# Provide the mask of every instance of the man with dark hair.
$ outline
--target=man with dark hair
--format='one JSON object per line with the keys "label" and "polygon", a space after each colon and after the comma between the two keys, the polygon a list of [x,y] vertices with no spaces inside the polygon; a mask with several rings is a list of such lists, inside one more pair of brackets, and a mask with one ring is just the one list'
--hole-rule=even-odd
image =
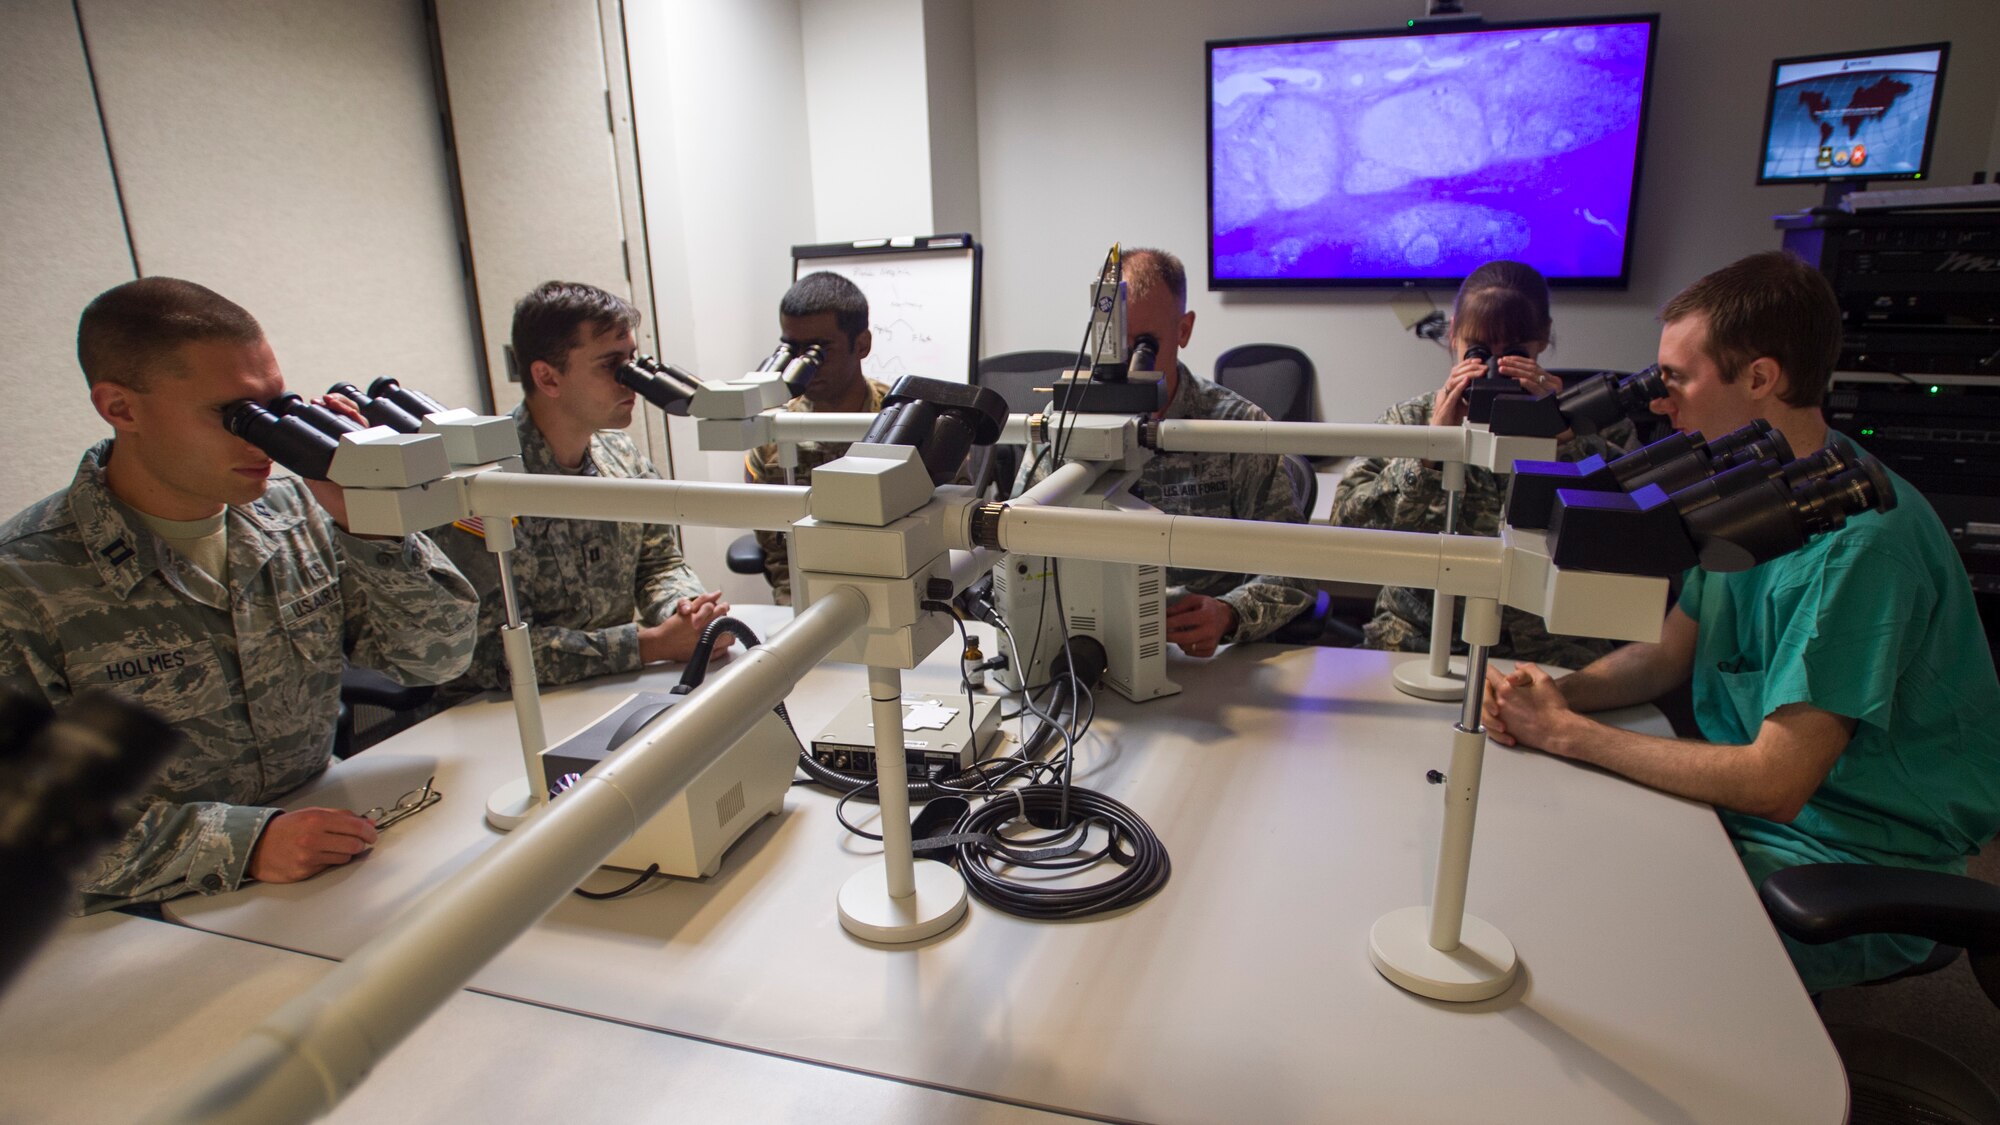
{"label": "man with dark hair", "polygon": [[[1165,379],[1166,406],[1155,416],[1163,419],[1270,420],[1265,411],[1235,393],[1194,375],[1177,357],[1190,338],[1196,315],[1186,308],[1186,271],[1177,257],[1163,250],[1140,248],[1125,252],[1121,269],[1127,288],[1127,347],[1146,334],[1158,343],[1157,364]],[[1149,460],[1131,489],[1132,495],[1169,514],[1299,523],[1305,520],[1298,495],[1278,456],[1252,453],[1211,454],[1159,453]],[[1192,656],[1212,656],[1220,643],[1258,640],[1277,630],[1314,602],[1312,584],[1295,578],[1170,568],[1166,637]],[[1048,445],[1033,446],[1014,489],[1018,493],[1053,471]]]}
{"label": "man with dark hair", "polygon": [[[2000,690],[1963,566],[1935,513],[1914,488],[1892,473],[1897,507],[1856,516],[1797,551],[1738,574],[1690,570],[1679,603],[1668,611],[1660,643],[1625,646],[1560,682],[1526,663],[1511,675],[1489,672],[1485,710],[1493,738],[1600,765],[1662,790],[1714,804],[1754,882],[1783,867],[1816,862],[1870,863],[1956,872],[2000,827]],[[1655,406],[1681,430],[1717,435],[1764,418],[1803,456],[1840,437],[1826,427],[1820,406],[1840,344],[1835,295],[1821,274],[1786,254],[1750,256],[1697,282],[1665,306],[1658,360],[1670,394]],[[1877,936],[1787,949],[1811,992],[1891,975],[1927,957],[1932,943],[1907,936]],[[1581,714],[1651,700],[1690,677],[1702,741],[1659,738],[1608,727]]]}
{"label": "man with dark hair", "polygon": [[[604,674],[631,671],[651,662],[688,659],[704,627],[728,610],[717,591],[704,593],[701,582],[683,558],[677,529],[670,525],[528,517],[520,518],[510,566],[530,637],[538,682],[558,685]],[[551,280],[517,302],[512,325],[512,350],[527,398],[514,410],[525,472],[611,479],[658,479],[659,475],[624,430],[633,420],[636,392],[616,382],[613,372],[636,355],[639,312],[625,300],[593,286]],[[485,690],[506,690],[511,683],[500,633],[505,617],[496,558],[484,545],[484,522],[467,520],[440,534],[440,544],[482,594],[478,641],[470,668],[443,693],[447,701]]]}
{"label": "man with dark hair", "polygon": [[[270,478],[272,459],[225,429],[224,411],[244,398],[267,401],[285,389],[274,353],[251,314],[203,286],[168,278],[147,278],[113,288],[92,301],[79,323],[78,352],[94,406],[116,435],[85,452],[72,484],[0,527],[0,685],[36,690],[58,707],[85,690],[102,689],[133,699],[170,721],[189,741],[138,803],[123,841],[97,861],[80,886],[83,910],[235,889],[246,879],[292,883],[365,852],[376,838],[373,823],[347,809],[311,808],[282,812],[266,805],[324,771],[332,749],[343,657],[416,684],[444,680],[462,671],[473,647],[474,591],[424,535],[368,540],[347,533],[343,491],[331,482]],[[332,395],[321,404],[359,420],[350,402]]]}
{"label": "man with dark hair", "polygon": [[[841,413],[878,413],[889,388],[863,375],[862,364],[872,345],[867,298],[851,280],[832,272],[819,271],[800,278],[782,298],[779,309],[781,339],[796,351],[816,345],[822,350],[820,367],[801,395],[786,403],[784,410]],[[781,532],[760,531],[755,534],[765,556],[765,574],[777,605],[791,604],[790,569],[786,538]],[[813,469],[846,455],[850,442],[799,442],[792,484],[809,485]],[[752,450],[745,460],[745,479],[752,483],[788,483],[775,443]]]}

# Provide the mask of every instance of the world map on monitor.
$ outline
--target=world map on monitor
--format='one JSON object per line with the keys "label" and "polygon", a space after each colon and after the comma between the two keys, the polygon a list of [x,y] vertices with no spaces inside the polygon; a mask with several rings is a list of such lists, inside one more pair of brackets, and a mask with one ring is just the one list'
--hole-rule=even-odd
{"label": "world map on monitor", "polygon": [[1935,71],[1867,69],[1817,74],[1789,82],[1782,66],[1772,105],[1762,176],[1766,179],[1823,179],[1831,176],[1886,177],[1921,172],[1936,82]]}

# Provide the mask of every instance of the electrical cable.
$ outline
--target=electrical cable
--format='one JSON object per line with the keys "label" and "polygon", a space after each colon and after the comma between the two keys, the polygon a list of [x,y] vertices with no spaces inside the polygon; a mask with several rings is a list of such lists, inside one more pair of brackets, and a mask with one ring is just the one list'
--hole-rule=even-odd
{"label": "electrical cable", "polygon": [[[1170,858],[1158,837],[1135,811],[1106,795],[1083,787],[1065,791],[1049,785],[1034,785],[1009,790],[968,811],[954,828],[953,836],[973,835],[980,838],[953,843],[951,849],[971,893],[989,906],[1020,917],[1043,920],[1075,919],[1119,909],[1144,901],[1164,887],[1171,874]],[[1073,809],[1079,818],[1074,827],[1087,834],[1094,827],[1106,832],[1105,845],[1097,851],[1058,861],[1021,854],[1032,841],[1001,835],[1006,826],[1017,819],[1040,825]],[[1080,870],[1108,859],[1121,869],[1109,879],[1085,886],[1063,886],[1012,879],[1001,870],[1012,866],[1044,870]]]}
{"label": "electrical cable", "polygon": [[656,876],[664,878],[657,863],[652,863],[649,867],[630,882],[616,889],[603,892],[594,892],[585,890],[580,887],[572,889],[574,894],[592,900],[607,900],[617,898],[634,891]]}

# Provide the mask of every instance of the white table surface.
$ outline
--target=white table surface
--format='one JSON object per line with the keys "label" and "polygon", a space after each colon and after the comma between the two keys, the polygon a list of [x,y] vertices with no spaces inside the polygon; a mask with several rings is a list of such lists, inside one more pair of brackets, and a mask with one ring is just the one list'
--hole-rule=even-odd
{"label": "white table surface", "polygon": [[[1206,662],[1172,658],[1184,694],[1138,706],[1102,698],[1077,780],[1128,803],[1155,827],[1173,858],[1172,880],[1157,897],[1119,916],[1066,925],[1021,921],[974,902],[966,922],[917,948],[878,948],[847,936],[836,919],[836,890],[874,851],[836,826],[831,795],[795,787],[784,814],[751,830],[708,881],[660,881],[620,901],[567,900],[475,976],[471,986],[495,994],[1029,1105],[1115,1118],[1161,1121],[1261,1120],[1839,1122],[1846,1106],[1841,1066],[1712,811],[1558,759],[1489,745],[1467,909],[1500,927],[1520,951],[1522,979],[1503,997],[1466,1007],[1419,999],[1382,980],[1367,959],[1368,928],[1384,912],[1426,902],[1443,811],[1425,770],[1447,767],[1453,705],[1420,702],[1393,691],[1389,671],[1406,654],[1248,646]],[[386,832],[372,856],[309,882],[171,902],[169,913],[201,928],[333,958],[349,956],[401,910],[499,839],[480,818],[486,794],[520,769],[510,704],[480,701],[456,709],[346,761],[290,803],[369,807],[436,775],[445,800]],[[664,687],[674,673],[658,671],[552,691],[545,698],[550,738],[564,737],[635,686]],[[859,667],[825,664],[790,696],[790,713],[808,735],[865,686]],[[956,675],[940,662],[906,676],[907,690],[951,691]],[[1649,707],[1624,716],[1629,725],[1667,732]]]}
{"label": "white table surface", "polygon": [[[392,1054],[326,1120],[337,1122],[543,1121],[554,1122],[883,1122],[1038,1123],[1074,1119],[467,992],[460,992]],[[69,922],[42,948],[0,1000],[0,1121],[97,1123],[135,1120],[221,1055],[263,1018],[334,969],[328,961],[143,918],[109,914]]]}

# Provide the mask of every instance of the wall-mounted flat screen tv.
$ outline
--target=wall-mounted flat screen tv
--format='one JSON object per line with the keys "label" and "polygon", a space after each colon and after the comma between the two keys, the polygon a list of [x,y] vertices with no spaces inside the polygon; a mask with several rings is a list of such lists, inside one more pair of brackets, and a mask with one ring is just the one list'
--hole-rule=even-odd
{"label": "wall-mounted flat screen tv", "polygon": [[1453,285],[1481,263],[1500,257],[1526,261],[1557,285],[1623,287],[1629,278],[1634,214],[1658,16],[1646,15],[1497,24],[1475,22],[1271,39],[1208,42],[1210,288]]}

